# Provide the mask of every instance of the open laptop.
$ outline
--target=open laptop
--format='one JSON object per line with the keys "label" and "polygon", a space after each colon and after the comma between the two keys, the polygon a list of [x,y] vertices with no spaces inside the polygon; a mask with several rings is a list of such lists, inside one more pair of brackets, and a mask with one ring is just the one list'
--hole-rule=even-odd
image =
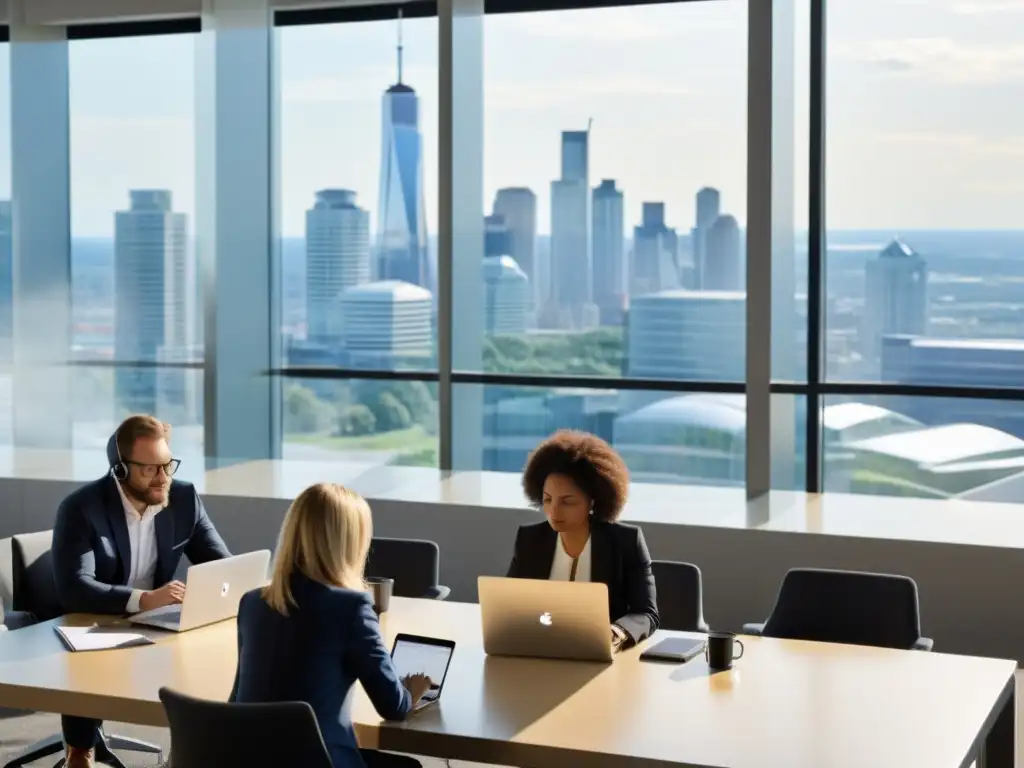
{"label": "open laptop", "polygon": [[607,586],[601,583],[517,579],[480,576],[477,581],[481,610],[484,650],[488,655],[534,657],[589,661],[612,662],[613,654],[609,615]]}
{"label": "open laptop", "polygon": [[266,549],[188,567],[186,579],[186,594],[182,603],[136,614],[130,618],[131,623],[180,632],[236,617],[241,598],[247,592],[266,583],[271,553]]}

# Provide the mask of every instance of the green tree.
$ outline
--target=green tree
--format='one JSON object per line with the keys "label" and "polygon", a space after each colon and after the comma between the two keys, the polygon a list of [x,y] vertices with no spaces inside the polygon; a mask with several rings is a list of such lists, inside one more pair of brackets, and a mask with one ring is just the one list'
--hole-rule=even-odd
{"label": "green tree", "polygon": [[362,404],[348,405],[340,410],[337,427],[337,435],[357,437],[372,434],[376,431],[376,418],[370,408]]}
{"label": "green tree", "polygon": [[284,429],[286,433],[309,434],[333,430],[336,418],[334,408],[321,400],[309,389],[299,384],[290,384],[285,387],[284,400]]}
{"label": "green tree", "polygon": [[412,426],[412,419],[408,409],[390,392],[384,392],[379,397],[373,410],[378,430],[383,432],[407,429]]}

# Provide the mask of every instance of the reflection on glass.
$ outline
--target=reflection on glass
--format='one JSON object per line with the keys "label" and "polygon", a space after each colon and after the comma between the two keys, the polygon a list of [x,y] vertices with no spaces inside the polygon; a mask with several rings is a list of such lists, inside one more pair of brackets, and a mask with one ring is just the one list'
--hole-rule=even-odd
{"label": "reflection on glass", "polygon": [[437,18],[397,20],[281,28],[278,34],[281,92],[282,331],[287,361],[291,366],[324,365],[366,369],[422,369],[435,367],[436,223],[436,159],[431,154],[436,146]]}
{"label": "reflection on glass", "polygon": [[[745,399],[743,395],[691,394],[561,388],[512,387],[489,385],[483,387],[482,449],[478,465],[461,468],[520,473],[535,446],[559,428],[592,432],[612,444],[625,459],[634,482],[743,486],[745,469]],[[479,385],[456,385],[455,400],[467,395],[468,389]]]}
{"label": "reflection on glass", "polygon": [[485,17],[486,217],[482,276],[485,286],[485,323],[482,329],[455,328],[458,333],[480,333],[486,372],[569,374],[732,380],[743,379],[745,280],[744,262],[746,2],[718,2],[496,15]]}
{"label": "reflection on glass", "polygon": [[[1019,387],[1024,357],[1024,234],[1021,230],[1024,116],[1016,75],[996,61],[1018,61],[1024,30],[1005,3],[893,3],[882,0],[844,0],[828,4],[828,138],[827,371],[830,378],[900,383]],[[885,13],[885,34],[871,21]]]}
{"label": "reflection on glass", "polygon": [[303,460],[349,460],[381,465],[436,467],[438,463],[438,417],[436,384],[413,381],[351,380],[345,381],[288,378],[284,383],[284,458]]}
{"label": "reflection on glass", "polygon": [[[75,41],[69,44],[71,163],[72,289],[72,357],[81,360],[185,364],[204,360],[199,278],[192,232],[194,205],[194,35],[179,35]],[[90,422],[103,434],[125,414],[135,412],[153,413],[178,426],[202,424],[201,371],[131,366],[112,370],[75,369],[75,442],[92,442]]]}
{"label": "reflection on glass", "polygon": [[1020,502],[1024,500],[1024,417],[1017,402],[975,399],[890,396],[829,398],[824,423],[824,466],[826,490],[915,497]]}

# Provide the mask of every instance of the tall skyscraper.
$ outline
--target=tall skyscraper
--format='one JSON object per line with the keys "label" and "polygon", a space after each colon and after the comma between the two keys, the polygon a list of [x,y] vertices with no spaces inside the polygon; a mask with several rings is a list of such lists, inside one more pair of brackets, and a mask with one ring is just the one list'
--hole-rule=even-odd
{"label": "tall skyscraper", "polygon": [[708,288],[705,284],[706,272],[707,249],[706,245],[708,233],[720,214],[721,204],[721,196],[717,189],[706,187],[698,191],[696,198],[696,206],[695,225],[692,231],[692,248],[695,288],[699,289]]}
{"label": "tall skyscraper", "polygon": [[532,303],[530,299],[530,289],[527,277],[510,256],[486,256],[483,261],[483,275],[485,290],[485,332],[492,335],[521,334],[526,331]]}
{"label": "tall skyscraper", "polygon": [[864,332],[862,347],[865,361],[871,368],[864,373],[876,373],[881,353],[883,337],[889,335],[903,335],[924,336],[928,331],[928,274],[927,263],[923,257],[896,237],[875,257],[866,262],[865,287]]}
{"label": "tall skyscraper", "polygon": [[419,100],[413,88],[402,82],[402,64],[403,48],[399,18],[398,67],[398,81],[385,92],[382,105],[382,142],[377,231],[377,260],[375,280],[400,280],[433,290],[433,277],[428,255],[423,171],[422,138],[419,128]]}
{"label": "tall skyscraper", "polygon": [[629,285],[629,295],[633,297],[680,287],[679,241],[676,231],[665,224],[665,207],[663,202],[643,202],[642,207],[642,224],[634,228],[633,247]]}
{"label": "tall skyscraper", "polygon": [[615,180],[605,179],[593,190],[592,201],[593,230],[592,237],[593,261],[593,300],[599,309],[601,325],[618,325],[622,323],[625,306],[625,258],[623,193],[617,189]]}
{"label": "tall skyscraper", "polygon": [[551,256],[552,280],[551,291],[541,315],[548,327],[575,329],[591,327],[597,323],[596,310],[592,303],[593,296],[591,250],[591,191],[589,187],[588,157],[589,131],[563,131],[562,136],[561,158],[562,178],[551,183]]}
{"label": "tall skyscraper", "polygon": [[11,361],[13,350],[13,239],[11,205],[10,200],[0,200],[0,361]]}
{"label": "tall skyscraper", "polygon": [[315,205],[306,213],[306,280],[307,338],[314,343],[336,346],[341,345],[343,332],[341,325],[340,296],[345,289],[370,281],[369,213],[356,204],[356,192],[343,189],[329,189],[317,192]]}
{"label": "tall skyscraper", "polygon": [[704,265],[703,290],[741,291],[744,287],[744,273],[741,252],[739,224],[732,215],[725,214],[718,217],[707,232],[704,242],[706,257]]}
{"label": "tall skyscraper", "polygon": [[484,251],[484,256],[502,256],[509,255],[511,250],[511,234],[506,226],[504,218],[501,214],[493,214],[485,217],[484,226],[484,234],[485,238]]}
{"label": "tall skyscraper", "polygon": [[[178,350],[188,347],[194,336],[191,326],[196,314],[192,301],[194,273],[187,263],[187,217],[172,210],[172,196],[170,190],[131,190],[129,210],[115,213],[115,360],[156,362],[163,347]],[[120,407],[129,411],[154,413],[157,409],[157,368],[125,368],[117,370],[115,378],[116,399]]]}
{"label": "tall skyscraper", "polygon": [[536,197],[532,190],[523,187],[502,188],[497,191],[493,207],[493,213],[502,216],[510,237],[510,249],[508,254],[512,257],[531,282],[536,282],[536,271],[535,254],[537,232],[536,211]]}

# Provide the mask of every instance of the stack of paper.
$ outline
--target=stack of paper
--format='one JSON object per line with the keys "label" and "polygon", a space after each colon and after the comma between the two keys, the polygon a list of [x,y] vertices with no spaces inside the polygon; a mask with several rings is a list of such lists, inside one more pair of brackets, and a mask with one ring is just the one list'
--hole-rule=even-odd
{"label": "stack of paper", "polygon": [[91,651],[133,647],[153,644],[153,640],[139,632],[125,631],[125,627],[109,626],[94,626],[87,627],[75,627],[59,626],[53,627],[70,651]]}

